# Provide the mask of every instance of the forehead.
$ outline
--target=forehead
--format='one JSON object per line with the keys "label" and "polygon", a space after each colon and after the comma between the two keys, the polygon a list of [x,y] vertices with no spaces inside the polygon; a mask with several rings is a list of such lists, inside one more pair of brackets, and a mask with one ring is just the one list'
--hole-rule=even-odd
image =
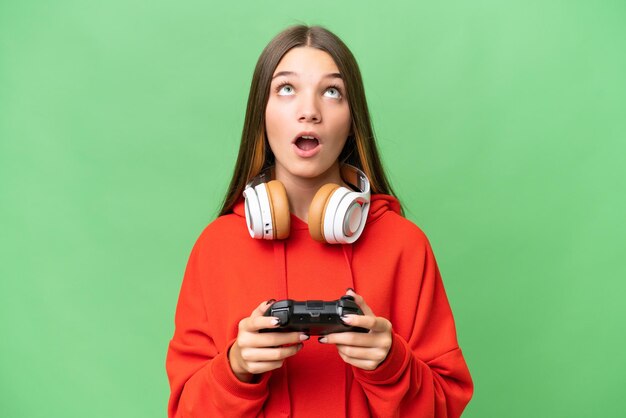
{"label": "forehead", "polygon": [[283,71],[289,71],[297,73],[338,73],[339,71],[337,66],[331,55],[326,52],[316,48],[304,46],[291,49],[285,54],[275,69],[274,74]]}

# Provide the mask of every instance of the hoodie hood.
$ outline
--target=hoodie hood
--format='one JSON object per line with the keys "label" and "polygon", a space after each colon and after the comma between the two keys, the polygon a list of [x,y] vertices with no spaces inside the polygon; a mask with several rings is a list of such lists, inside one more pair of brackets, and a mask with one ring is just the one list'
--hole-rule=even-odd
{"label": "hoodie hood", "polygon": [[375,221],[388,211],[392,211],[402,216],[402,211],[401,206],[399,200],[395,197],[390,195],[382,194],[375,194],[371,196],[371,201],[370,208],[366,224]]}

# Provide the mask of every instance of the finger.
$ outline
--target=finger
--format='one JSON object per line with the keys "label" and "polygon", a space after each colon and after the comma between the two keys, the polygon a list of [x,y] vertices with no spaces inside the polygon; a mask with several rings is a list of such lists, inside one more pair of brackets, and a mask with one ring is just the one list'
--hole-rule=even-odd
{"label": "finger", "polygon": [[249,331],[255,332],[261,329],[265,329],[278,328],[280,324],[280,322],[278,318],[271,316],[257,316],[248,318],[250,319],[248,326]]}
{"label": "finger", "polygon": [[367,360],[372,359],[373,355],[370,351],[374,350],[370,347],[361,347],[348,345],[344,345],[338,344],[336,346],[338,351],[346,356],[354,359],[358,359]]}
{"label": "finger", "polygon": [[374,332],[389,332],[392,328],[391,322],[385,318],[381,317],[354,315],[350,314],[342,317],[342,321],[348,325],[361,327],[369,329]]}
{"label": "finger", "polygon": [[238,326],[239,333],[246,332],[255,332],[261,329],[276,328],[279,326],[278,318],[273,317],[257,316],[253,316],[242,319],[239,323]]}
{"label": "finger", "polygon": [[368,348],[351,346],[345,345],[336,345],[339,352],[352,359],[359,360],[368,360],[375,361],[379,363],[383,361],[386,357],[388,352],[386,349],[378,347],[372,347]]}
{"label": "finger", "polygon": [[265,301],[263,302],[256,307],[252,312],[250,316],[250,317],[254,317],[263,316],[264,314],[267,310],[275,301],[274,299],[269,299],[271,300]]}
{"label": "finger", "polygon": [[241,350],[241,357],[247,362],[272,362],[281,361],[296,354],[302,347],[302,343],[288,347],[270,348],[246,348]]}
{"label": "finger", "polygon": [[360,347],[371,347],[375,345],[375,338],[373,334],[365,333],[345,332],[340,333],[334,333],[328,334],[318,340],[322,343],[341,345],[348,345]]}
{"label": "finger", "polygon": [[350,287],[346,292],[346,294],[351,296],[354,297],[355,301],[357,304],[361,309],[365,315],[374,315],[372,310],[371,309],[366,303],[363,297],[355,292]]}
{"label": "finger", "polygon": [[259,374],[267,372],[279,368],[283,365],[283,361],[267,362],[251,362],[246,364],[246,369],[248,373],[255,374]]}
{"label": "finger", "polygon": [[367,360],[355,359],[347,356],[339,352],[339,354],[344,361],[345,362],[356,367],[366,370],[375,370],[379,363],[375,361],[371,360]]}
{"label": "finger", "polygon": [[254,345],[252,346],[259,347],[275,347],[279,346],[297,344],[307,340],[311,337],[303,333],[295,332],[289,333],[271,333],[253,334]]}
{"label": "finger", "polygon": [[257,348],[274,347],[292,344],[296,344],[309,339],[308,335],[299,332],[283,333],[274,332],[266,333],[247,332],[245,333],[241,333],[238,338],[238,344],[242,347],[253,347]]}
{"label": "finger", "polygon": [[348,314],[341,317],[341,320],[347,325],[365,328],[369,330],[376,326],[376,317],[372,315],[362,315]]}

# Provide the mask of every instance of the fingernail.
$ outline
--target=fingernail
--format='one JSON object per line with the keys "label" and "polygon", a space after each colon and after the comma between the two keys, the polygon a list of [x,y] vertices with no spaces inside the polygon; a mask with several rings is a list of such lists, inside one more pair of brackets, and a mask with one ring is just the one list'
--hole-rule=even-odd
{"label": "fingernail", "polygon": [[303,344],[298,344],[297,351],[299,351],[303,348]]}
{"label": "fingernail", "polygon": [[275,300],[277,299],[273,299],[273,298],[269,300],[265,303],[268,305],[272,304],[277,301]]}
{"label": "fingernail", "polygon": [[348,291],[353,291],[351,292],[356,293],[353,288],[349,287],[346,289],[346,293]]}
{"label": "fingernail", "polygon": [[345,316],[341,316],[342,321],[348,323],[350,323],[352,321],[352,317],[347,315],[343,315]]}
{"label": "fingernail", "polygon": [[275,326],[276,326],[280,324],[280,319],[278,318],[273,318],[274,327]]}
{"label": "fingernail", "polygon": [[323,344],[327,343],[327,338],[325,337],[318,337],[318,341],[319,343],[323,343]]}
{"label": "fingernail", "polygon": [[302,341],[305,341],[309,339],[310,337],[310,336],[305,334],[301,334],[299,338],[301,342]]}

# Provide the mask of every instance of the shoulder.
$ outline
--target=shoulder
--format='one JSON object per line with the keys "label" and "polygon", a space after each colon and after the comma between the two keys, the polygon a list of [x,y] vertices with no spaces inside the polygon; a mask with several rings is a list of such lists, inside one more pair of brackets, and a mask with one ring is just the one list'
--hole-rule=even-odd
{"label": "shoulder", "polygon": [[420,247],[425,248],[430,247],[429,241],[424,231],[412,221],[393,211],[388,211],[366,227],[364,233],[367,231],[366,240],[373,240],[377,241],[381,240],[388,241],[415,249]]}
{"label": "shoulder", "polygon": [[371,204],[367,224],[364,231],[369,231],[366,235],[367,240],[377,242],[380,246],[380,242],[395,246],[400,245],[406,245],[414,249],[416,245],[424,247],[428,246],[428,240],[423,230],[410,220],[406,218],[402,215],[402,207],[397,197],[385,194],[374,194],[371,198]]}
{"label": "shoulder", "polygon": [[249,241],[249,234],[245,225],[245,221],[238,215],[232,213],[217,217],[204,228],[197,239],[195,246],[199,249],[217,249],[227,247],[232,248],[233,245],[237,245],[243,242]]}

